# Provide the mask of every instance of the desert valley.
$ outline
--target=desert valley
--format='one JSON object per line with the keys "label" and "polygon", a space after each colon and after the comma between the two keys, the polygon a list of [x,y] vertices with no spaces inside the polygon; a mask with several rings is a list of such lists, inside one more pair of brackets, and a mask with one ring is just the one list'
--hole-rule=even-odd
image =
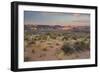
{"label": "desert valley", "polygon": [[24,60],[25,62],[34,61],[45,61],[50,60],[48,61],[53,60],[64,60],[85,59],[90,58],[90,26],[86,26],[66,25],[68,26],[60,25],[47,25],[35,24],[37,25],[33,24],[25,24],[24,27]]}

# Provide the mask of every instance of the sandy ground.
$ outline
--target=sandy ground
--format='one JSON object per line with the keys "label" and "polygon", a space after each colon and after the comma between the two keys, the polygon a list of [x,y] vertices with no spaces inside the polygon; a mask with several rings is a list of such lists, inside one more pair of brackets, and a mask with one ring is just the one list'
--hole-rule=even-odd
{"label": "sandy ground", "polygon": [[[51,42],[50,41],[48,42],[41,43],[39,42],[38,41],[36,46],[36,44],[34,45],[35,44],[31,44],[29,47],[25,48],[24,55],[24,60],[25,62],[32,61],[40,61],[55,60],[70,60],[73,59],[71,60],[76,59],[85,59],[90,58],[90,52],[91,51],[87,50],[81,52],[77,52],[70,54],[64,54],[64,52],[62,52],[60,48],[61,48],[62,44],[61,42],[57,43],[59,42],[54,40]],[[37,44],[41,44],[42,45],[39,45]],[[47,44],[49,43],[49,45]]]}

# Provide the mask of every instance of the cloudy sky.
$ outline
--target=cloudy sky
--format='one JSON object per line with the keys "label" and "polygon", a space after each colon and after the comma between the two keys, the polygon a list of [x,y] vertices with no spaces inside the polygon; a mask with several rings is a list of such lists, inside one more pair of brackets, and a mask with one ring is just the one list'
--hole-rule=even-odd
{"label": "cloudy sky", "polygon": [[90,14],[76,13],[67,13],[53,12],[44,12],[30,11],[24,11],[24,24],[32,24],[39,25],[37,24],[42,25],[80,25],[84,26],[85,24],[85,26],[90,25]]}

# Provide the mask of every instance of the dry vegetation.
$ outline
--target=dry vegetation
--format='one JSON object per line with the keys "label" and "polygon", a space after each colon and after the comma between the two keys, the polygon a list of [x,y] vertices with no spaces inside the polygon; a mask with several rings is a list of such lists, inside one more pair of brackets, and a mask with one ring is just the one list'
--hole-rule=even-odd
{"label": "dry vegetation", "polygon": [[61,31],[56,32],[58,31],[54,32],[50,31],[51,32],[46,32],[42,34],[34,34],[27,32],[24,33],[24,50],[25,48],[24,53],[24,61],[40,61],[44,60],[42,61],[47,60],[62,60],[77,59],[85,59],[90,57],[90,37],[89,33],[85,32],[76,32],[68,31],[64,32],[66,31],[62,32],[63,31],[59,32]]}

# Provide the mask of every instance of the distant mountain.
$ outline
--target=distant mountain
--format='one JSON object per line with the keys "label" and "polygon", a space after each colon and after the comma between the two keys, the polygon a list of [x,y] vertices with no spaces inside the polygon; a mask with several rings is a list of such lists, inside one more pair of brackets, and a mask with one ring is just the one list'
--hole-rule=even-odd
{"label": "distant mountain", "polygon": [[70,30],[72,31],[77,32],[90,32],[90,26],[76,26],[78,27],[74,27]]}
{"label": "distant mountain", "polygon": [[39,25],[27,24],[28,25],[24,25],[24,30],[27,31],[32,32],[33,30],[44,31],[49,31],[62,30],[67,31],[80,32],[90,32],[90,26],[75,26],[77,25],[73,26],[69,26],[71,25],[66,26],[56,25]]}

